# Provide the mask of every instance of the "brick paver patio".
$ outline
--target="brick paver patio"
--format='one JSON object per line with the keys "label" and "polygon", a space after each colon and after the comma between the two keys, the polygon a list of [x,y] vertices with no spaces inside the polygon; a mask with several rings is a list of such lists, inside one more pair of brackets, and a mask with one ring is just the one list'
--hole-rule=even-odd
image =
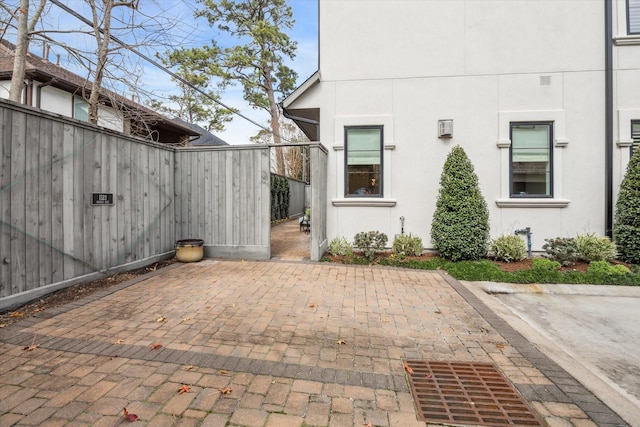
{"label": "brick paver patio", "polygon": [[[266,262],[206,260],[191,264],[178,264],[23,321],[0,330],[0,425],[87,426],[112,426],[122,422],[122,407],[139,416],[138,425],[165,426],[365,426],[420,426],[401,362],[404,358],[488,362],[494,363],[551,426],[625,425],[623,421],[559,367],[537,351],[453,279],[439,272],[417,271],[371,266],[351,266],[283,260]],[[32,344],[39,346],[31,351],[22,349]],[[178,393],[185,384],[190,391]]]}

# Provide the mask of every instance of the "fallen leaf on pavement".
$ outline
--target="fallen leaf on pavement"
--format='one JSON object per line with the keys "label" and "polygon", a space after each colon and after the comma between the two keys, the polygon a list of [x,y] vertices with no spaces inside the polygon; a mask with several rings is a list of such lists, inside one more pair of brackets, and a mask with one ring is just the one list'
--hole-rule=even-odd
{"label": "fallen leaf on pavement", "polygon": [[154,344],[150,344],[152,345],[150,346],[152,350],[155,350],[160,348],[163,346],[159,343],[152,343]]}
{"label": "fallen leaf on pavement", "polygon": [[116,339],[118,340],[114,341],[114,344],[123,344],[124,342],[124,340],[122,339]]}
{"label": "fallen leaf on pavement", "polygon": [[3,328],[7,326],[6,324],[0,324],[0,328]]}
{"label": "fallen leaf on pavement", "polygon": [[187,371],[190,371],[196,368],[192,365],[190,365],[183,368],[183,369]]}
{"label": "fallen leaf on pavement", "polygon": [[388,323],[389,321],[388,319],[382,318],[381,321],[383,323]]}
{"label": "fallen leaf on pavement", "polygon": [[346,341],[345,340],[339,340],[336,342],[338,345],[342,345],[346,344]]}
{"label": "fallen leaf on pavement", "polygon": [[23,317],[25,313],[17,311],[16,312],[12,312],[8,315],[11,317]]}
{"label": "fallen leaf on pavement", "polygon": [[222,375],[229,375],[229,372],[224,370],[221,370],[217,372],[219,373],[217,374]]}
{"label": "fallen leaf on pavement", "polygon": [[156,322],[161,323],[166,321],[166,317],[162,316],[158,318],[157,317]]}
{"label": "fallen leaf on pavement", "polygon": [[504,349],[505,348],[505,344],[501,343],[496,343],[496,347],[500,349]]}
{"label": "fallen leaf on pavement", "polygon": [[230,394],[232,391],[232,389],[228,387],[223,388],[219,389],[219,392],[222,394]]}
{"label": "fallen leaf on pavement", "polygon": [[414,373],[413,369],[408,365],[407,361],[404,361],[403,364],[403,366],[407,373],[412,374]]}
{"label": "fallen leaf on pavement", "polygon": [[315,304],[311,304],[310,303],[309,308],[314,308],[317,306]]}
{"label": "fallen leaf on pavement", "polygon": [[129,413],[126,408],[123,408],[123,417],[129,421],[130,422],[134,422],[140,418],[135,414]]}
{"label": "fallen leaf on pavement", "polygon": [[178,392],[179,394],[188,393],[190,392],[190,386],[186,385],[183,385],[179,388]]}
{"label": "fallen leaf on pavement", "polygon": [[25,346],[23,349],[25,351],[32,351],[38,348],[39,347],[38,344],[33,344],[29,346]]}

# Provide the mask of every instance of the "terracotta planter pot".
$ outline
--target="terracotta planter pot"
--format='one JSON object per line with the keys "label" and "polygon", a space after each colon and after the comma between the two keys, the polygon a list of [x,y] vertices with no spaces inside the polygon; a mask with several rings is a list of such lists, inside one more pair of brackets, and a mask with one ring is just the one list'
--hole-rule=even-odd
{"label": "terracotta planter pot", "polygon": [[176,242],[176,257],[178,261],[185,262],[195,262],[200,261],[203,257],[203,249],[204,241],[200,239],[184,239]]}

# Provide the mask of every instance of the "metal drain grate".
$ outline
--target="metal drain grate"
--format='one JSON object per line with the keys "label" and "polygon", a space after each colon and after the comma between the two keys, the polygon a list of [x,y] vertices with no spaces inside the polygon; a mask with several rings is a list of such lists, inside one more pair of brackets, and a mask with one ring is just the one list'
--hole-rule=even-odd
{"label": "metal drain grate", "polygon": [[498,426],[545,426],[541,420],[494,365],[486,363],[456,362],[445,362],[418,360],[405,360],[411,390],[418,410],[419,419],[427,422]]}

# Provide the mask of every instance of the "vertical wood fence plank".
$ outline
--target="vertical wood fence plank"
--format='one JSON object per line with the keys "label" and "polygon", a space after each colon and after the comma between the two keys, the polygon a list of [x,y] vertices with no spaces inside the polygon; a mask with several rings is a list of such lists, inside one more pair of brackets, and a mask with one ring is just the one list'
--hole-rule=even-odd
{"label": "vertical wood fence plank", "polygon": [[64,278],[64,240],[63,207],[63,159],[64,155],[63,140],[63,123],[56,121],[51,121],[51,144],[52,148],[51,157],[51,239],[52,251],[51,255],[52,275],[51,283],[61,282]]}
{"label": "vertical wood fence plank", "polygon": [[11,177],[12,186],[11,203],[11,248],[10,252],[11,256],[11,277],[12,289],[11,294],[15,294],[26,290],[26,237],[24,233],[26,223],[25,219],[26,193],[25,186],[26,164],[26,114],[19,112],[14,112],[12,119]]}
{"label": "vertical wood fence plank", "polygon": [[12,191],[11,187],[12,169],[11,161],[12,139],[12,121],[13,111],[7,108],[0,109],[0,119],[2,120],[0,124],[0,298],[10,296],[12,292],[11,285],[12,281],[11,272],[11,240],[12,236],[11,225],[11,203]]}
{"label": "vertical wood fence plank", "polygon": [[117,173],[118,205],[116,205],[118,234],[118,264],[123,264],[131,261],[131,249],[132,211],[131,207],[132,195],[132,189],[131,144],[120,139],[117,143],[118,150]]}
{"label": "vertical wood fence plank", "polygon": [[39,232],[38,221],[38,191],[39,167],[40,163],[39,152],[41,147],[39,143],[40,129],[40,117],[26,116],[27,121],[25,147],[25,154],[26,160],[24,181],[25,195],[25,226],[23,231],[25,238],[26,261],[28,261],[29,265],[25,264],[26,273],[24,290],[28,290],[37,288],[39,283],[39,270],[36,266],[40,264],[39,255],[39,247],[38,236]]}
{"label": "vertical wood fence plank", "polygon": [[63,248],[65,255],[63,273],[64,279],[68,279],[76,277],[75,268],[75,262],[72,257],[76,255],[75,242],[75,236],[77,231],[75,225],[75,215],[74,198],[76,190],[76,180],[74,177],[76,160],[75,149],[75,134],[78,129],[66,123],[63,127],[63,177],[62,181],[63,203]]}
{"label": "vertical wood fence plank", "polygon": [[103,240],[105,224],[105,206],[96,206],[92,205],[92,193],[102,193],[107,191],[102,180],[104,165],[104,141],[108,135],[99,135],[98,139],[94,145],[93,156],[91,163],[85,164],[85,168],[90,167],[87,171],[87,176],[91,174],[91,188],[86,190],[88,216],[91,219],[92,225],[88,230],[92,230],[89,239],[84,241],[92,247],[91,252],[93,256],[92,264],[99,270],[104,268],[103,259]]}
{"label": "vertical wood fence plank", "polygon": [[99,151],[101,141],[99,140],[100,136],[94,132],[89,130],[84,130],[84,137],[81,142],[82,152],[78,157],[83,158],[83,169],[82,178],[83,184],[81,192],[81,201],[82,199],[81,213],[83,221],[83,255],[80,257],[85,267],[83,272],[86,274],[93,272],[96,261],[94,243],[95,238],[93,234],[96,230],[100,230],[101,224],[94,224],[94,209],[91,204],[91,193],[97,190],[93,186],[98,185],[96,175],[96,151]]}
{"label": "vertical wood fence plank", "polygon": [[52,194],[53,178],[52,174],[53,148],[53,121],[44,119],[40,121],[40,130],[38,138],[40,142],[40,147],[39,151],[40,159],[38,179],[38,238],[39,279],[36,287],[40,287],[52,283],[52,215],[52,209],[53,205]]}

